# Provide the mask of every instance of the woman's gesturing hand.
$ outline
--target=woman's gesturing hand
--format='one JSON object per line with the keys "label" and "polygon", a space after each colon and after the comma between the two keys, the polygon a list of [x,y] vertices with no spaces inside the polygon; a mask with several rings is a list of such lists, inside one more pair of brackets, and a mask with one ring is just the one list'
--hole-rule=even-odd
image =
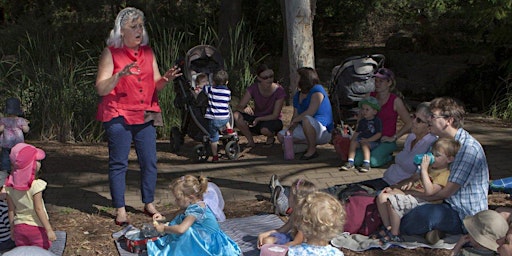
{"label": "woman's gesturing hand", "polygon": [[165,73],[162,77],[165,81],[173,80],[178,77],[182,75],[180,67],[174,66],[167,71]]}

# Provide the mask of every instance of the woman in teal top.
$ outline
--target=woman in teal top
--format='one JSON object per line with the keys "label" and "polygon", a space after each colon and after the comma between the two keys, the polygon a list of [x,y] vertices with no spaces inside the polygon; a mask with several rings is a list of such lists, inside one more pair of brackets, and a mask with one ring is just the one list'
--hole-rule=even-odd
{"label": "woman in teal top", "polygon": [[288,129],[279,132],[278,137],[279,141],[283,143],[285,133],[292,134],[294,143],[307,145],[307,149],[300,158],[302,160],[309,160],[318,157],[316,150],[317,145],[329,143],[331,139],[331,132],[334,126],[333,122],[331,105],[327,94],[320,82],[317,72],[313,68],[307,67],[302,67],[297,70],[299,77],[298,86],[299,90],[294,96],[293,100],[294,112]]}

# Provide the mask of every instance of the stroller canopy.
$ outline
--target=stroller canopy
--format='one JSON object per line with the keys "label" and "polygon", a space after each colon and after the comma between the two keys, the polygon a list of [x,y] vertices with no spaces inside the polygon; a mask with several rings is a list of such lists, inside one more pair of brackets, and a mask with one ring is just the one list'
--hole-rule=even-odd
{"label": "stroller canopy", "polygon": [[220,52],[214,47],[209,45],[199,45],[192,48],[187,52],[185,62],[185,69],[184,71],[185,75],[189,81],[193,81],[193,75],[200,73],[212,74],[220,70],[224,69],[224,62]]}

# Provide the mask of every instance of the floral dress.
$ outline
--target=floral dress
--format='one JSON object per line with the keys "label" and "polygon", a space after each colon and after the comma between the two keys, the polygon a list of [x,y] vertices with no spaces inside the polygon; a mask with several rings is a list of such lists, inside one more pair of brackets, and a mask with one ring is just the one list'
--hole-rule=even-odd
{"label": "floral dress", "polygon": [[180,224],[188,216],[194,216],[196,219],[190,228],[182,234],[177,234],[171,233],[159,238],[153,242],[148,242],[147,247],[148,255],[190,256],[192,255],[197,256],[202,255],[237,256],[242,254],[238,245],[228,236],[222,231],[213,213],[209,207],[202,208],[198,203],[188,206],[185,212],[175,217],[168,225],[170,226]]}
{"label": "floral dress", "polygon": [[324,246],[320,246],[312,245],[305,243],[301,243],[303,244],[292,246],[290,246],[288,250],[288,256],[308,256],[312,255],[333,256],[344,256],[344,255],[342,251],[330,245]]}

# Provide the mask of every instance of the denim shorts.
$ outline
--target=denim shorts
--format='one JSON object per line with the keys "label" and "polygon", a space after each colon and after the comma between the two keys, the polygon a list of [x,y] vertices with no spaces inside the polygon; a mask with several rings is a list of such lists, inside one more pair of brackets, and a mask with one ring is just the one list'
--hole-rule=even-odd
{"label": "denim shorts", "polygon": [[215,142],[219,141],[219,129],[223,127],[228,123],[229,119],[230,118],[226,119],[208,119],[208,131],[210,136],[210,140],[211,142]]}

